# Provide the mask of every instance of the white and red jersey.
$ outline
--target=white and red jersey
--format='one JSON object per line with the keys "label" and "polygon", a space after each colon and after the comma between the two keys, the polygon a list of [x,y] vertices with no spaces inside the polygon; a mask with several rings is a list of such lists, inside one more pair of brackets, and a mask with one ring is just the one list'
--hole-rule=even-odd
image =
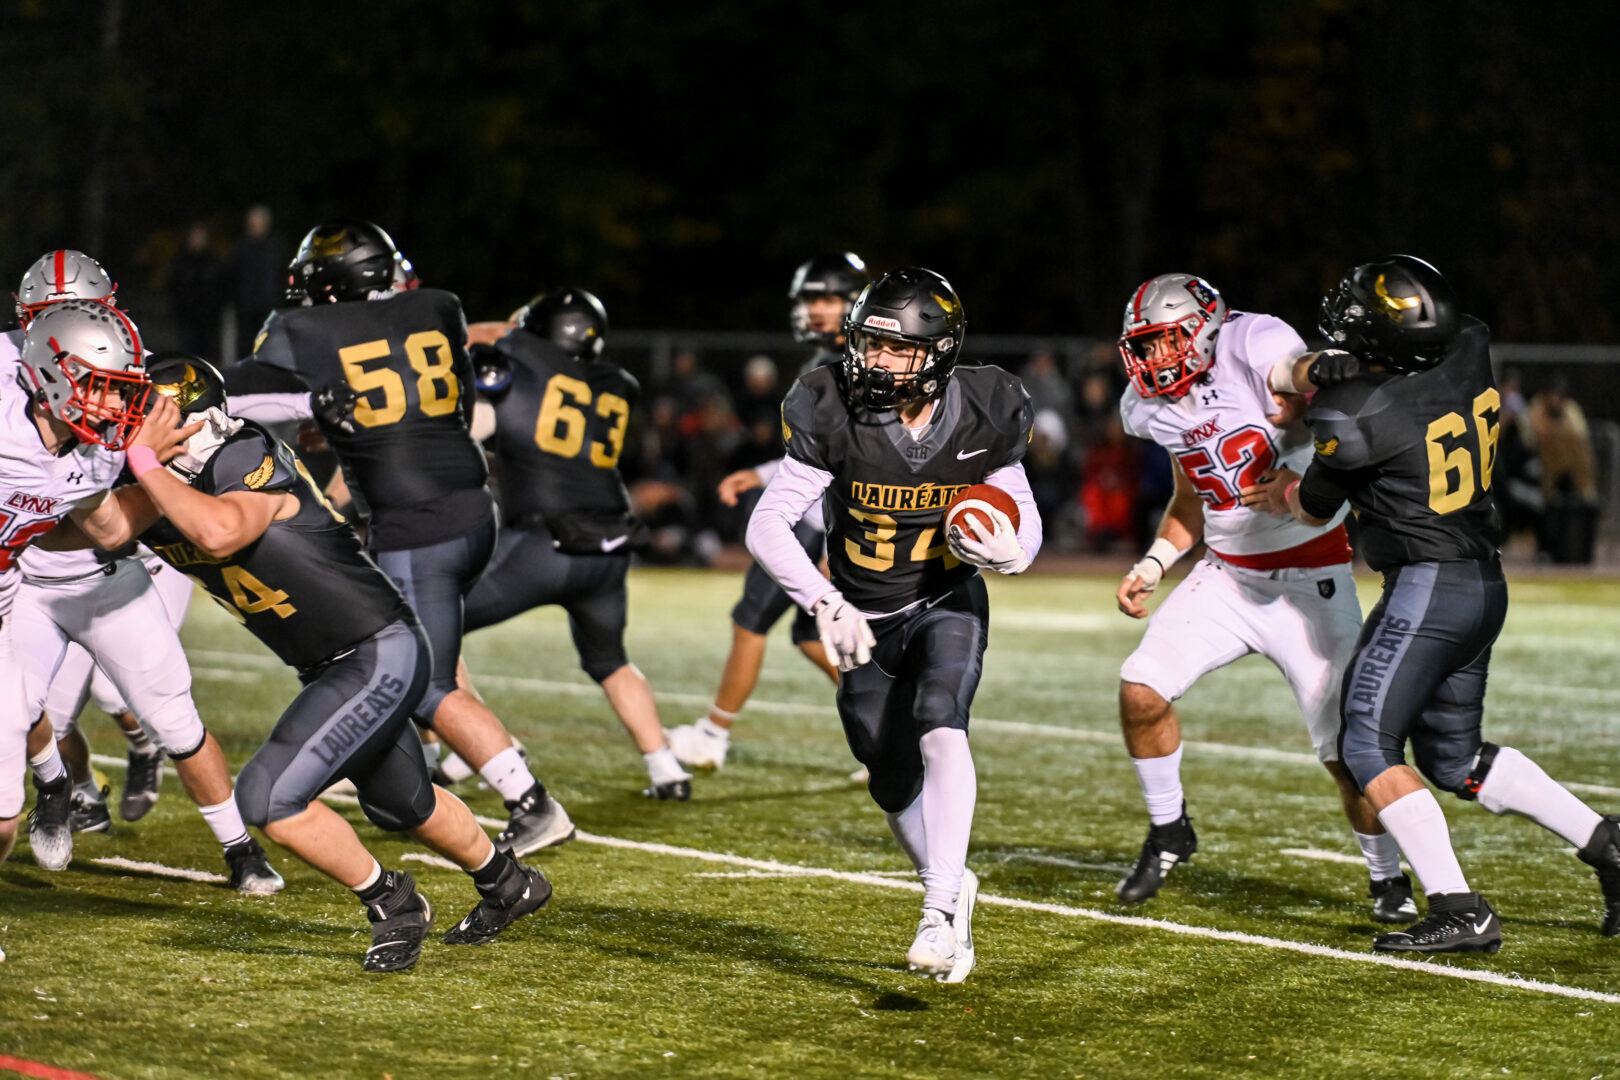
{"label": "white and red jersey", "polygon": [[1204,501],[1204,539],[1210,550],[1232,564],[1257,570],[1338,565],[1352,558],[1343,524],[1344,507],[1324,526],[1313,526],[1241,506],[1238,493],[1274,469],[1287,468],[1303,474],[1315,453],[1310,435],[1303,422],[1277,428],[1266,417],[1277,410],[1267,379],[1275,364],[1309,351],[1300,336],[1282,320],[1266,315],[1232,312],[1217,338],[1213,365],[1183,398],[1143,398],[1133,386],[1126,389],[1119,406],[1125,431],[1165,446]]}
{"label": "white and red jersey", "polygon": [[17,557],[28,544],[49,530],[79,502],[112,488],[124,464],[125,453],[77,443],[59,455],[47,451],[31,412],[31,397],[18,356],[21,331],[0,334],[0,618],[8,611],[21,575]]}

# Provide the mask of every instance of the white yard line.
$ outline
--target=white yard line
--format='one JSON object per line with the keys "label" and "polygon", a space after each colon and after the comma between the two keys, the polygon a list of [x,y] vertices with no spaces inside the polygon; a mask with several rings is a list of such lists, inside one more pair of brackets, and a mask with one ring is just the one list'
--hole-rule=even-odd
{"label": "white yard line", "polygon": [[202,883],[225,883],[228,879],[224,876],[212,873],[190,869],[171,867],[162,864],[125,859],[120,857],[105,857],[90,860],[96,864],[164,877]]}
{"label": "white yard line", "polygon": [[402,860],[426,864],[438,868],[459,871],[463,869],[451,860],[433,854],[411,852],[400,855]]}
{"label": "white yard line", "polygon": [[1286,856],[1330,862],[1361,866],[1366,866],[1364,858],[1343,853],[1320,849],[1306,848],[1283,848],[1279,853]]}

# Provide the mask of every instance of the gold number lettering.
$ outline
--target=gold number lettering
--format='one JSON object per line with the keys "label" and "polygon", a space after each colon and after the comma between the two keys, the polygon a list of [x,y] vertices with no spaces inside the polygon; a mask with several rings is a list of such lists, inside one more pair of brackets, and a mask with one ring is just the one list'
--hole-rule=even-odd
{"label": "gold number lettering", "polygon": [[221,568],[221,574],[235,604],[244,616],[270,611],[284,619],[296,613],[296,608],[288,602],[288,593],[272,589],[240,566],[228,565]]}
{"label": "gold number lettering", "polygon": [[1500,434],[1499,422],[1493,422],[1487,418],[1486,413],[1493,412],[1500,418],[1500,396],[1496,388],[1492,387],[1480,393],[1473,401],[1473,411],[1480,450],[1480,485],[1483,490],[1489,490],[1496,460],[1497,446]]}
{"label": "gold number lettering", "polygon": [[[1466,506],[1472,501],[1475,491],[1475,482],[1473,462],[1466,446],[1460,446],[1447,453],[1440,440],[1446,436],[1461,438],[1467,432],[1467,426],[1459,414],[1452,412],[1437,419],[1428,426],[1426,439],[1430,470],[1430,488],[1429,507],[1437,514],[1446,514]],[[1451,484],[1451,473],[1456,473],[1456,484]]]}
{"label": "gold number lettering", "polygon": [[597,415],[613,420],[606,443],[593,443],[591,457],[593,465],[605,468],[614,468],[621,457],[630,406],[625,399],[615,394],[604,392],[597,397],[595,409]]}
{"label": "gold number lettering", "polygon": [[424,415],[432,417],[447,415],[456,409],[460,394],[460,383],[453,371],[453,354],[448,341],[442,332],[434,330],[414,333],[405,340],[405,351],[412,369],[418,373],[417,386],[420,410]]}
{"label": "gold number lettering", "polygon": [[405,414],[407,403],[403,381],[398,373],[387,367],[369,371],[363,366],[366,361],[390,356],[391,350],[388,341],[380,339],[342,348],[338,354],[348,383],[358,394],[365,395],[374,390],[383,390],[383,400],[381,406],[375,405],[370,397],[364,397],[355,406],[355,421],[363,427],[384,426],[398,422]]}
{"label": "gold number lettering", "polygon": [[943,558],[945,570],[951,569],[959,564],[959,560],[951,553],[947,544],[943,542],[936,546],[932,543],[939,530],[937,526],[932,526],[921,531],[911,553],[912,562],[920,562],[935,558]]}
{"label": "gold number lettering", "polygon": [[569,458],[577,454],[583,445],[587,421],[581,407],[589,405],[592,397],[588,383],[559,373],[549,380],[538,418],[535,436],[536,442],[542,451]]}
{"label": "gold number lettering", "polygon": [[851,507],[848,511],[856,521],[865,524],[871,523],[875,528],[864,533],[865,539],[873,544],[873,555],[867,555],[853,538],[846,538],[846,554],[853,563],[864,568],[880,572],[890,570],[894,566],[895,546],[892,542],[899,525],[892,516],[878,513],[866,513]]}

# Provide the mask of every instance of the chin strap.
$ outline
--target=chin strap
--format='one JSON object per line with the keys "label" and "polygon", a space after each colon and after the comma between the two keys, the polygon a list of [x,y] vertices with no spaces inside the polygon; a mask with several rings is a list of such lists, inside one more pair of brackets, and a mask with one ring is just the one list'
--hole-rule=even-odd
{"label": "chin strap", "polygon": [[198,475],[207,462],[225,441],[243,427],[244,421],[227,415],[222,408],[213,407],[196,416],[187,418],[189,423],[200,417],[205,425],[188,440],[183,451],[169,463],[169,468],[188,483]]}

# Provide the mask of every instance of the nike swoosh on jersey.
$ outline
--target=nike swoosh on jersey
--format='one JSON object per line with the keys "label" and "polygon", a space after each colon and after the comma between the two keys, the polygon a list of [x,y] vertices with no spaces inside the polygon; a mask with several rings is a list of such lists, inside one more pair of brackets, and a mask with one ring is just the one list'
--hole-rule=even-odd
{"label": "nike swoosh on jersey", "polygon": [[982,448],[977,450],[966,452],[959,451],[956,456],[958,460],[964,460],[987,452],[989,448]]}
{"label": "nike swoosh on jersey", "polygon": [[611,553],[628,541],[628,534],[610,539],[605,538],[601,540],[601,548],[604,553]]}

